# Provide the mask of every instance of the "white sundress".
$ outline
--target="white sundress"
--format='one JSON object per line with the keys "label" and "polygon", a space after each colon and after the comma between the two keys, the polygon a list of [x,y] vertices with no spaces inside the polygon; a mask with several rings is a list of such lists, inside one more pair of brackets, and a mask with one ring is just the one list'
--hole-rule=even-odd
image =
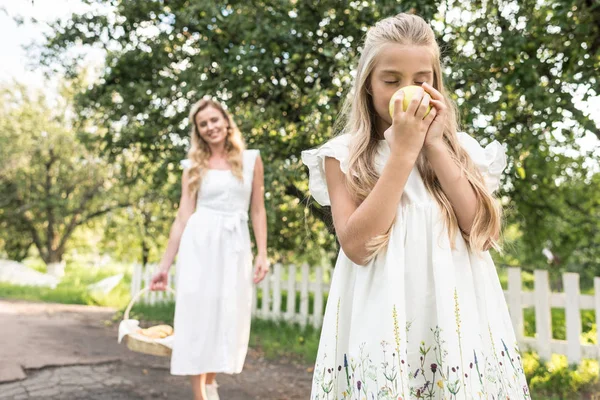
{"label": "white sundress", "polygon": [[[505,299],[490,252],[476,254],[468,250],[459,232],[455,239],[455,249],[451,249],[450,241],[438,204],[426,189],[416,166],[411,172],[403,192],[387,249],[366,266],[355,265],[340,249],[331,284],[314,373],[311,400],[364,399],[529,399],[529,393]],[[331,140],[319,148],[302,152],[302,160],[309,168],[309,188],[316,201],[325,206],[330,204],[324,173],[324,159],[329,156],[339,160],[342,172],[348,173],[348,146],[352,136],[342,135]],[[458,136],[460,143],[480,170],[490,191],[498,189],[501,174],[506,166],[505,149],[496,141],[484,148],[468,134],[460,132]],[[378,170],[382,170],[391,150],[385,140],[379,142],[375,163]]]}
{"label": "white sundress", "polygon": [[[212,372],[234,374],[242,371],[248,347],[251,318],[252,290],[252,257],[248,221],[248,215],[257,150],[245,150],[243,156],[243,182],[234,176],[230,170],[209,169],[203,179],[197,198],[196,210],[187,223],[181,239],[176,266],[176,300],[174,324],[174,341],[171,362],[171,374],[176,375],[195,375]],[[188,159],[181,162],[186,169],[191,165]]]}

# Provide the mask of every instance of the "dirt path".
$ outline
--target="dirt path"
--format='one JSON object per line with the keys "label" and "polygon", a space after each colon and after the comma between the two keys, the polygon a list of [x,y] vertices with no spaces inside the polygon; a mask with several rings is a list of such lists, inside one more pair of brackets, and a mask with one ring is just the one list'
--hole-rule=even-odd
{"label": "dirt path", "polygon": [[[0,343],[0,399],[153,399],[157,398],[180,399],[191,399],[191,390],[186,378],[171,376],[168,371],[168,359],[143,355],[131,352],[116,342],[116,327],[105,325],[115,311],[107,308],[9,301],[0,300],[0,328],[3,333]],[[224,400],[237,400],[252,399],[305,400],[309,398],[311,375],[304,366],[265,361],[255,350],[250,350],[244,370],[240,375],[218,375],[220,397]]]}

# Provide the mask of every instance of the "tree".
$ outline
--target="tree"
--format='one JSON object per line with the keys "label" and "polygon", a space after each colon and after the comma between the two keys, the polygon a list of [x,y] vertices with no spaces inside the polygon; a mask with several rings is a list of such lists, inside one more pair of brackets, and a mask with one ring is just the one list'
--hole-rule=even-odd
{"label": "tree", "polygon": [[[185,120],[190,104],[204,94],[212,95],[229,105],[250,146],[261,149],[266,168],[265,177],[271,253],[278,259],[320,262],[324,256],[332,256],[334,245],[330,212],[307,200],[306,172],[299,162],[300,151],[318,144],[332,135],[332,124],[349,81],[357,46],[367,27],[384,15],[406,10],[418,2],[409,2],[401,6],[392,1],[382,5],[349,2],[341,9],[338,1],[302,2],[267,2],[251,3],[238,1],[225,3],[172,1],[166,2],[111,2],[116,19],[99,14],[74,15],[70,20],[54,26],[55,35],[49,38],[45,61],[49,63],[77,42],[100,46],[103,37],[108,38],[107,67],[101,79],[81,100],[82,108],[100,111],[105,117],[105,124],[109,126],[117,121],[126,121],[127,125],[116,137],[110,130],[105,139],[115,153],[133,144],[139,144],[151,163],[166,155],[169,162],[176,162],[183,157],[189,129]],[[432,16],[434,2],[422,2],[422,8]],[[77,66],[67,62],[67,69]]]}
{"label": "tree", "polygon": [[0,206],[0,230],[2,233],[0,236],[0,258],[7,258],[16,261],[22,261],[28,256],[29,250],[33,244],[32,238],[27,233],[25,226],[15,225],[14,224],[20,221],[8,220],[1,217],[4,211]]}
{"label": "tree", "polygon": [[[138,180],[129,188],[132,198],[131,206],[108,213],[100,226],[104,234],[99,250],[113,255],[122,261],[140,261],[144,267],[152,262],[159,262],[166,245],[170,231],[171,225],[175,217],[176,207],[168,193],[172,192],[179,193],[180,182],[176,180],[177,174],[172,174],[169,182],[157,188],[152,185],[155,175],[148,171],[143,174],[144,178]],[[178,198],[177,194],[173,197]],[[150,166],[153,164],[144,164]]]}
{"label": "tree", "polygon": [[64,96],[52,104],[41,94],[31,95],[24,87],[18,86],[3,88],[0,94],[0,189],[2,196],[0,203],[0,225],[9,228],[0,232],[7,253],[22,258],[30,245],[34,244],[46,264],[60,263],[67,248],[68,242],[78,227],[128,203],[117,189],[119,170],[83,146],[77,138],[77,131],[84,128],[70,110],[70,92],[74,88],[66,85],[63,91]]}
{"label": "tree", "polygon": [[[589,115],[577,108],[573,98],[587,99],[598,94],[598,71],[600,67],[600,8],[596,2],[584,0],[538,2],[526,0],[517,2],[462,2],[460,8],[469,12],[447,21],[438,30],[448,45],[446,64],[451,66],[449,78],[460,107],[463,128],[471,134],[486,141],[497,139],[508,146],[509,167],[503,194],[507,199],[509,224],[517,225],[522,234],[516,247],[508,246],[505,261],[511,258],[529,268],[545,268],[547,264],[541,250],[549,245],[561,258],[560,270],[578,261],[569,259],[575,249],[593,244],[587,241],[589,228],[574,221],[589,220],[590,216],[598,213],[598,205],[587,200],[600,198],[600,192],[592,186],[585,192],[572,189],[585,187],[593,173],[586,160],[598,171],[598,152],[587,152],[579,146],[578,139],[588,134],[600,137],[600,131]],[[571,238],[568,245],[563,239],[567,236]]]}
{"label": "tree", "polygon": [[[307,199],[306,171],[299,161],[300,151],[319,144],[333,135],[333,123],[349,88],[361,41],[368,27],[383,17],[411,9],[432,22],[443,50],[447,83],[460,107],[463,129],[484,142],[497,139],[509,145],[510,170],[501,194],[512,207],[508,221],[521,231],[522,254],[507,254],[533,266],[545,266],[539,255],[552,234],[548,218],[556,203],[568,208],[567,203],[553,197],[566,195],[566,191],[557,189],[562,182],[582,179],[582,156],[567,156],[565,150],[581,152],[575,140],[598,129],[587,115],[572,105],[573,91],[578,90],[584,99],[594,94],[600,60],[599,10],[590,0],[505,2],[393,1],[342,2],[330,0],[310,1],[208,2],[128,0],[107,2],[87,0],[91,3],[109,6],[54,24],[41,60],[48,66],[57,61],[67,70],[74,71],[79,61],[64,56],[71,47],[82,44],[107,48],[106,68],[101,78],[78,100],[82,109],[102,113],[108,134],[102,139],[115,155],[132,145],[139,145],[149,162],[172,163],[183,157],[188,127],[185,119],[190,103],[207,93],[229,104],[251,147],[262,148],[266,166],[267,200],[271,251],[280,259],[316,262],[334,254],[335,244],[329,211]],[[563,218],[562,230],[576,234]],[[571,215],[567,208],[555,215]]]}

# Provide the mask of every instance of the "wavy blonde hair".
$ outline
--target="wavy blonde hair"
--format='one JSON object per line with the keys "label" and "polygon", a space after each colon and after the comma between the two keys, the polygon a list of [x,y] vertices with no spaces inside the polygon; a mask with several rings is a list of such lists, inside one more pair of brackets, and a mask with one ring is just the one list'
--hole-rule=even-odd
{"label": "wavy blonde hair", "polygon": [[242,180],[243,178],[243,152],[245,149],[245,143],[241,133],[234,121],[230,113],[217,101],[210,98],[203,98],[194,104],[191,108],[189,116],[191,127],[191,146],[188,154],[188,158],[191,162],[191,166],[189,170],[189,187],[193,197],[197,194],[201,186],[202,180],[209,168],[209,160],[212,153],[209,145],[200,135],[195,120],[198,113],[211,106],[221,112],[228,124],[225,148],[228,163],[231,165],[233,175]]}
{"label": "wavy blonde hair", "polygon": [[[478,202],[475,218],[470,233],[461,231],[451,204],[427,159],[421,153],[416,164],[426,187],[433,196],[441,208],[453,249],[456,235],[460,231],[467,244],[471,249],[479,251],[492,247],[499,248],[496,238],[501,229],[501,208],[486,187],[482,176],[476,166],[466,152],[460,145],[456,134],[458,127],[458,112],[456,106],[445,89],[442,78],[440,52],[433,30],[420,16],[402,13],[380,21],[368,31],[356,71],[356,76],[351,94],[346,100],[341,113],[341,133],[351,133],[352,137],[349,152],[349,171],[346,175],[346,183],[349,191],[359,203],[363,201],[373,189],[379,177],[374,165],[379,136],[376,130],[375,119],[371,117],[377,114],[368,90],[371,74],[374,69],[379,52],[384,45],[390,43],[412,46],[427,46],[433,55],[434,87],[442,93],[449,110],[443,137],[453,157],[474,189]],[[388,244],[392,227],[386,233],[372,239],[367,245],[370,261]]]}

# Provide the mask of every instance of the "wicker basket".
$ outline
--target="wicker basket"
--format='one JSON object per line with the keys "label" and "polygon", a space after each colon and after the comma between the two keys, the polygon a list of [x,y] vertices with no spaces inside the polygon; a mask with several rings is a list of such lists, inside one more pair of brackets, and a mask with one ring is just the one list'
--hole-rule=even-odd
{"label": "wicker basket", "polygon": [[[127,346],[130,350],[135,352],[157,356],[170,357],[171,355],[171,349],[163,344],[158,343],[153,339],[137,333],[127,334],[124,339]],[[149,288],[144,288],[137,293],[131,300],[125,311],[123,319],[128,320],[131,309],[142,295],[150,290]],[[175,293],[173,289],[167,287],[168,292]]]}

